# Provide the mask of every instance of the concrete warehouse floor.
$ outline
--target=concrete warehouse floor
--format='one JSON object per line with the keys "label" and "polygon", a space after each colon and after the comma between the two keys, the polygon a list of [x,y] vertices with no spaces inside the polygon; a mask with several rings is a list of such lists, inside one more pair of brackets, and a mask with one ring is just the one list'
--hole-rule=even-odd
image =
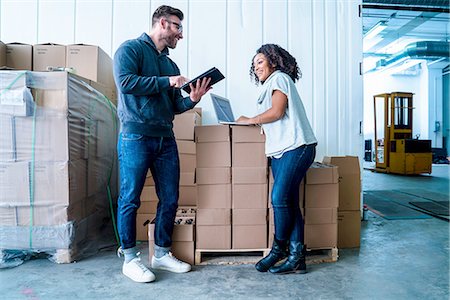
{"label": "concrete warehouse floor", "polygon": [[[114,251],[104,251],[97,255],[72,264],[58,265],[44,259],[31,260],[16,268],[0,270],[0,299],[260,299],[264,298],[281,299],[449,299],[449,223],[435,218],[427,219],[399,220],[389,221],[369,212],[369,220],[362,223],[361,249],[344,249],[339,251],[339,260],[334,263],[325,263],[309,266],[309,273],[302,275],[290,275],[280,276],[258,273],[252,265],[210,266],[195,266],[192,272],[185,274],[173,274],[161,271],[156,271],[157,281],[149,284],[140,284],[132,282],[121,274],[122,259],[117,258]],[[378,190],[414,188],[449,194],[449,165],[433,165],[433,175],[411,176],[403,176],[374,173],[366,170],[363,173],[363,190]],[[143,260],[148,261],[146,245],[142,245],[143,249]]]}

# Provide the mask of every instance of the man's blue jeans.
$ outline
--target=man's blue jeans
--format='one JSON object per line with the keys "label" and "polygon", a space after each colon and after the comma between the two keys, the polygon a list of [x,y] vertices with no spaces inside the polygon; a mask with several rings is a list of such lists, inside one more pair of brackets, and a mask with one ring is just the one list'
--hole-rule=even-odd
{"label": "man's blue jeans", "polygon": [[139,134],[120,133],[118,141],[118,152],[120,176],[120,193],[118,203],[118,230],[122,248],[125,249],[136,246],[136,214],[140,204],[140,197],[145,181],[148,169],[150,169],[155,183],[156,192],[159,199],[155,223],[155,244],[161,247],[170,247],[172,243],[171,237],[173,230],[175,217],[178,204],[180,171],[178,151],[175,139],[172,137],[149,137]]}
{"label": "man's blue jeans", "polygon": [[285,153],[279,159],[273,158],[271,160],[272,171],[274,179],[274,183],[272,191],[272,204],[274,212],[275,238],[281,241],[298,241],[304,244],[304,221],[299,206],[299,188],[301,181],[304,177],[308,169],[313,162],[315,157],[315,150],[316,144],[312,145],[305,145]]}

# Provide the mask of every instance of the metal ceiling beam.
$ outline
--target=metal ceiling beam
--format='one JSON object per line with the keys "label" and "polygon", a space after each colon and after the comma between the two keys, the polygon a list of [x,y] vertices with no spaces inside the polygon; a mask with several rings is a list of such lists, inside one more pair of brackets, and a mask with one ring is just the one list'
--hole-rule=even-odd
{"label": "metal ceiling beam", "polygon": [[408,6],[396,5],[374,4],[362,4],[362,8],[365,9],[376,9],[389,10],[410,11],[419,11],[423,12],[440,13],[450,13],[450,8],[437,7],[421,6]]}

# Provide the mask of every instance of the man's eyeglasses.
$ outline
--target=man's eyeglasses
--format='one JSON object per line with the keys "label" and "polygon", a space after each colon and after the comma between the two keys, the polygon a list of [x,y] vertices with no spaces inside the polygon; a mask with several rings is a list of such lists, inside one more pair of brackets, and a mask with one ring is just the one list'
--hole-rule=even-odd
{"label": "man's eyeglasses", "polygon": [[167,22],[176,26],[178,33],[182,33],[183,32],[183,28],[182,24],[175,22],[174,22],[170,20],[166,19]]}

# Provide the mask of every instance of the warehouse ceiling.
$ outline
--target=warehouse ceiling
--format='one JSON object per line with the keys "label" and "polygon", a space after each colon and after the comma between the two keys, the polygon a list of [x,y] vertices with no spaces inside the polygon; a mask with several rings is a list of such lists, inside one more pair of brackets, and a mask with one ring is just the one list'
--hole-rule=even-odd
{"label": "warehouse ceiling", "polygon": [[[432,45],[448,47],[450,31],[449,13],[450,11],[448,0],[363,0],[361,12],[362,16],[364,40],[363,41],[364,63],[364,72],[369,72],[387,68],[388,66],[380,68],[383,64],[382,59],[389,61],[395,61],[390,58],[396,55],[400,58],[402,53],[408,45],[413,46],[418,42],[439,42]],[[448,64],[448,54],[441,57],[433,57],[433,59],[428,59],[428,63],[438,62],[442,64]],[[409,72],[413,76],[416,69],[417,72],[418,63],[422,57],[414,58],[416,63],[408,62],[411,66]],[[400,63],[407,63],[409,59],[403,59]],[[403,68],[402,72],[405,74],[408,68]]]}

